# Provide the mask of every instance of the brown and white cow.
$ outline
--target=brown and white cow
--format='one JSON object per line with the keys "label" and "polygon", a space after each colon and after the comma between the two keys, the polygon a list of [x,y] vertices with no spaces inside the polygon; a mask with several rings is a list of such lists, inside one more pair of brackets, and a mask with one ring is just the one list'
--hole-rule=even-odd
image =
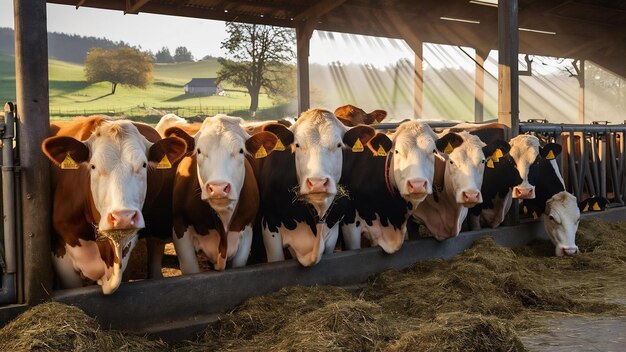
{"label": "brown and white cow", "polygon": [[369,125],[374,125],[382,122],[387,116],[387,112],[383,110],[375,110],[369,113],[367,113],[362,109],[352,105],[344,105],[336,109],[334,113],[337,118],[345,125],[349,127],[356,126],[360,124]]}
{"label": "brown and white cow", "polygon": [[438,150],[444,155],[445,161],[436,158],[435,165],[435,173],[433,194],[428,196],[422,203],[413,210],[413,216],[426,226],[430,233],[439,240],[457,236],[461,229],[462,224],[468,213],[468,209],[482,202],[481,188],[486,160],[483,151],[484,144],[479,138],[464,131],[458,133],[450,132],[438,139],[436,143]]}
{"label": "brown and white cow", "polygon": [[345,206],[348,199],[344,194],[338,194],[338,184],[342,171],[343,149],[348,141],[367,135],[363,140],[369,140],[375,133],[374,129],[368,126],[359,126],[348,129],[329,111],[318,109],[312,109],[303,113],[289,129],[275,123],[263,126],[263,130],[273,127],[286,149],[271,154],[261,163],[259,182],[261,197],[260,219],[267,258],[270,262],[284,259],[283,248],[288,248],[294,257],[304,266],[310,266],[318,263],[324,253],[329,253],[334,250],[338,235],[339,227],[338,223],[345,214]]}
{"label": "brown and white cow", "polygon": [[409,121],[401,124],[390,137],[379,133],[368,141],[355,141],[345,152],[343,176],[341,182],[349,191],[351,204],[342,223],[342,235],[347,248],[352,249],[360,248],[362,234],[372,245],[379,245],[386,253],[393,253],[399,250],[405,239],[407,221],[411,210],[416,208],[432,191],[435,159],[438,153],[435,142],[438,137],[427,124],[416,121]]}
{"label": "brown and white cow", "polygon": [[251,162],[252,158],[263,158],[272,152],[278,140],[276,136],[269,132],[260,132],[251,136],[241,127],[242,119],[221,115],[204,119],[202,124],[183,124],[171,116],[166,118],[175,124],[169,129],[165,120],[159,127],[166,136],[175,135],[186,140],[191,152],[178,164],[172,199],[174,215],[173,240],[180,263],[184,274],[195,273],[199,270],[196,252],[201,251],[208,257],[216,270],[223,270],[229,261],[234,268],[244,266],[248,259],[252,241],[252,226],[256,216],[259,204],[259,191]]}
{"label": "brown and white cow", "polygon": [[[149,179],[153,173],[160,177],[161,168],[167,168],[182,156],[186,149],[186,142],[176,137],[161,139],[149,126],[141,124],[136,125],[128,121],[110,121],[100,116],[50,125],[53,136],[43,141],[42,150],[56,167],[52,167],[53,209],[53,263],[63,287],[80,287],[86,282],[96,282],[101,285],[104,294],[111,294],[118,288],[131,252],[136,243],[138,231],[146,226],[142,211],[148,190]],[[153,144],[141,132],[158,138]]]}

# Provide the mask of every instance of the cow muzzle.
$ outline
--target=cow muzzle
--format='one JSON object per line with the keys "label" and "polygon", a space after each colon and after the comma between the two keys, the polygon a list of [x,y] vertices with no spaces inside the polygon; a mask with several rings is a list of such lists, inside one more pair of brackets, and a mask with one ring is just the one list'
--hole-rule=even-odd
{"label": "cow muzzle", "polygon": [[557,252],[556,255],[559,256],[573,256],[579,253],[579,251],[578,247],[569,247],[567,248],[557,248]]}
{"label": "cow muzzle", "polygon": [[512,198],[521,199],[534,199],[535,197],[535,187],[533,186],[528,187],[522,186],[517,186],[513,188]]}
{"label": "cow muzzle", "polygon": [[218,183],[208,183],[206,187],[209,200],[210,199],[224,199],[229,197],[232,191],[232,187],[230,183],[226,182],[220,182]]}
{"label": "cow muzzle", "polygon": [[306,179],[303,194],[326,193],[330,193],[331,185],[330,178],[326,177],[310,177]]}
{"label": "cow muzzle", "polygon": [[480,203],[482,203],[482,196],[480,191],[476,190],[466,190],[468,191],[463,191],[461,194],[461,204],[466,207],[472,207]]}
{"label": "cow muzzle", "polygon": [[418,196],[416,197],[427,195],[428,193],[428,180],[418,178],[416,179],[408,180],[406,185],[407,189],[407,194],[410,196]]}
{"label": "cow muzzle", "polygon": [[100,230],[113,230],[136,229],[140,229],[145,227],[144,218],[139,210],[127,209],[121,210],[115,210],[108,213],[106,217],[106,227]]}

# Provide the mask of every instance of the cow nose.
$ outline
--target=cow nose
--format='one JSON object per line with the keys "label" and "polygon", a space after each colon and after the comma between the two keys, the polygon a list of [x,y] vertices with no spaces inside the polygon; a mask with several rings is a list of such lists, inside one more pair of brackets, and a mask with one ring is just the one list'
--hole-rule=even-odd
{"label": "cow nose", "polygon": [[413,180],[408,180],[407,183],[407,187],[408,193],[413,194],[427,193],[427,188],[428,182],[427,180],[419,179],[415,179]]}
{"label": "cow nose", "polygon": [[534,187],[530,187],[516,186],[514,189],[513,194],[513,198],[524,199],[531,199],[535,198],[534,191]]}
{"label": "cow nose", "polygon": [[112,211],[107,215],[107,220],[112,229],[116,229],[135,228],[141,226],[141,222],[140,213],[135,210],[119,210],[117,211]]}
{"label": "cow nose", "polygon": [[464,202],[472,203],[477,202],[479,202],[480,194],[480,192],[472,191],[463,191],[462,194]]}
{"label": "cow nose", "polygon": [[209,183],[207,186],[210,199],[211,198],[224,198],[228,196],[230,192],[231,188],[230,184],[226,182],[221,182],[223,183]]}
{"label": "cow nose", "polygon": [[565,255],[570,256],[576,255],[578,252],[578,248],[574,247],[575,248],[564,248],[563,251]]}
{"label": "cow nose", "polygon": [[306,185],[309,193],[326,193],[329,191],[330,187],[330,182],[329,178],[325,177],[311,177],[306,179]]}

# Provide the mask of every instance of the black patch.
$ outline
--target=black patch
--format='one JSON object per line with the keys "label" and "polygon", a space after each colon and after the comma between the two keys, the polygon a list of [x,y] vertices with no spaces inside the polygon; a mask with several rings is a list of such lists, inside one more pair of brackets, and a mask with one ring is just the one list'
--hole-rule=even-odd
{"label": "black patch", "polygon": [[485,167],[481,191],[483,199],[483,203],[477,205],[469,209],[470,214],[478,216],[483,209],[493,209],[496,196],[502,198],[506,197],[509,191],[514,187],[518,185],[523,181],[520,176],[513,159],[510,155],[506,155],[500,158],[498,162],[493,161],[494,168]]}
{"label": "black patch", "polygon": [[550,161],[540,155],[530,167],[529,170],[528,179],[530,184],[535,186],[535,199],[531,199],[523,200],[522,206],[526,206],[531,214],[535,211],[538,216],[544,213],[547,201],[556,194],[566,190],[565,189]]}

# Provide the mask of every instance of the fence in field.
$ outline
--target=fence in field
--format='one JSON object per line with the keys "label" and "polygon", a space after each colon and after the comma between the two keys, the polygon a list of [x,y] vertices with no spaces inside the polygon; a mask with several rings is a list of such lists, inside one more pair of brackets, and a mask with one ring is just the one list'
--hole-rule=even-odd
{"label": "fence in field", "polygon": [[88,115],[103,114],[114,116],[127,116],[125,117],[136,116],[163,115],[169,113],[173,113],[182,117],[190,117],[202,115],[213,115],[222,113],[226,114],[238,111],[248,111],[248,106],[189,106],[179,107],[175,106],[161,107],[138,106],[134,107],[111,107],[89,108],[77,109],[56,107],[50,106],[50,116],[61,117],[86,116]]}

